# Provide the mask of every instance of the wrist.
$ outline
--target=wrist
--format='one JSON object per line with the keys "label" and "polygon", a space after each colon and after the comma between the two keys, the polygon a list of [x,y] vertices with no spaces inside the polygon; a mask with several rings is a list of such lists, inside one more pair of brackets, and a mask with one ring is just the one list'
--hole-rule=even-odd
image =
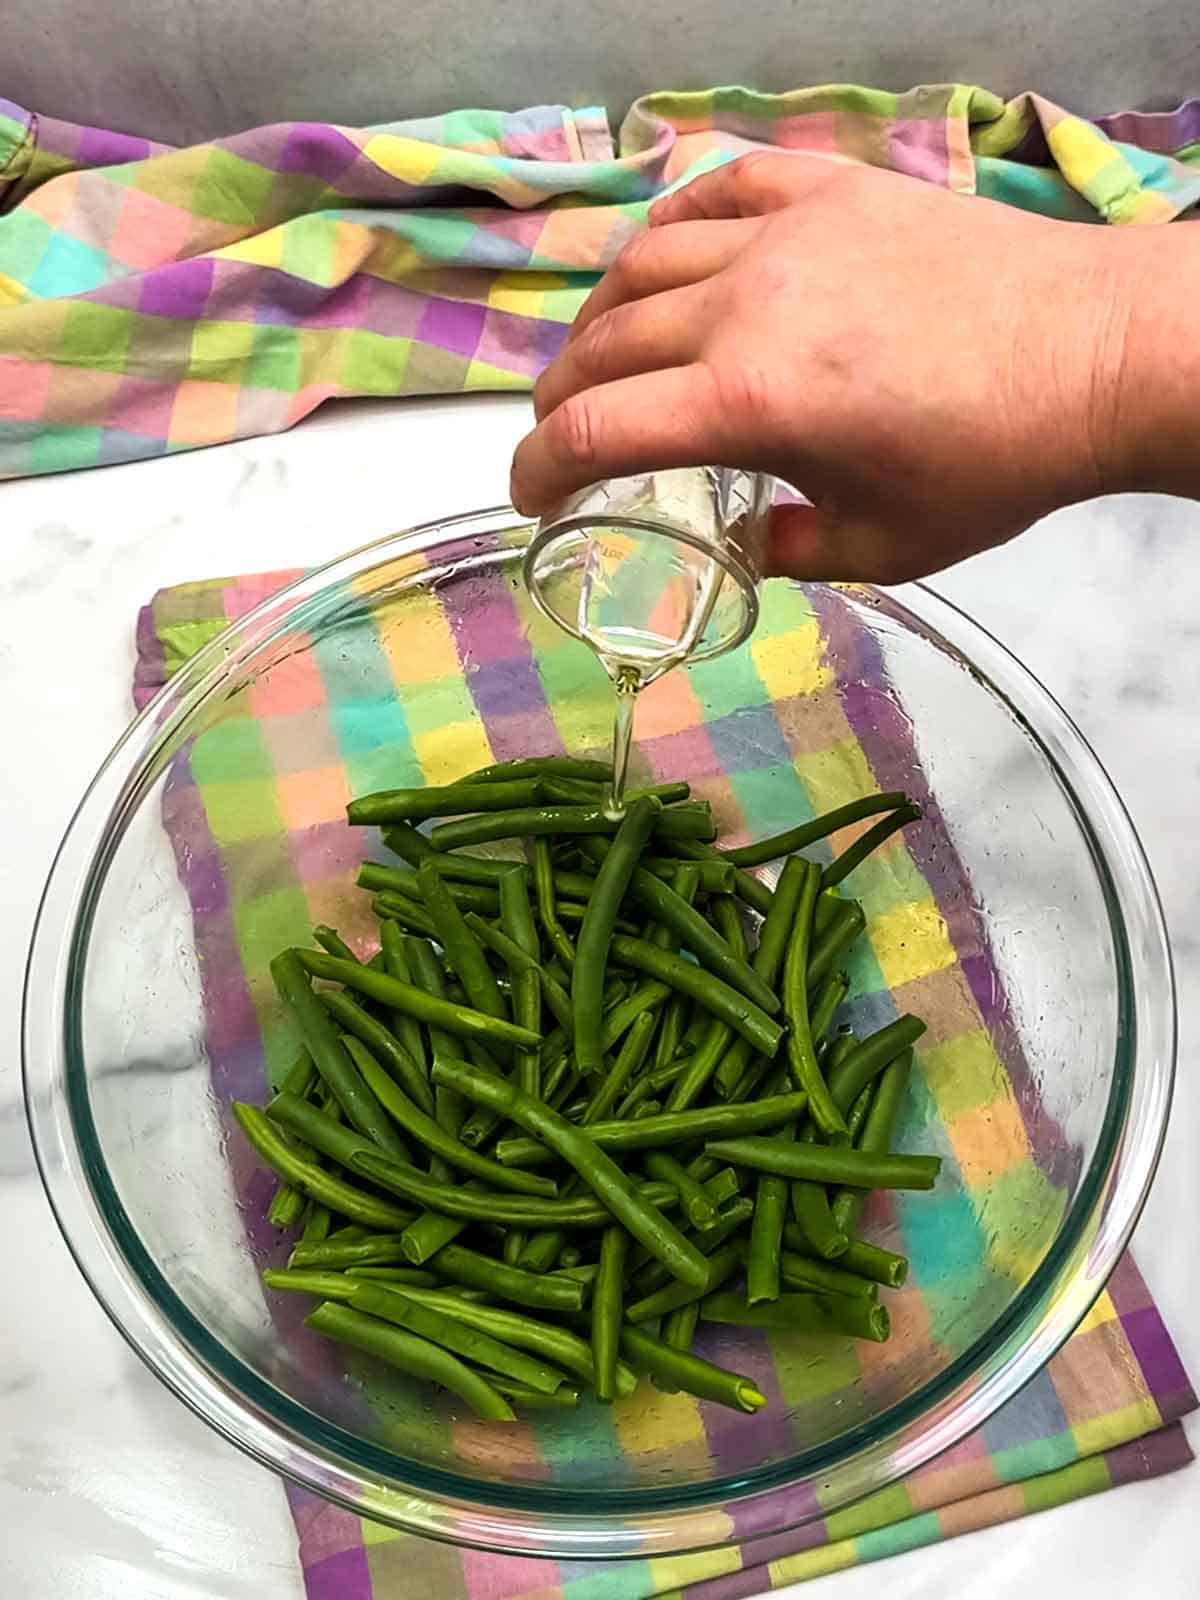
{"label": "wrist", "polygon": [[1097,349],[1098,386],[1091,405],[1091,430],[1105,493],[1145,492],[1195,496],[1200,494],[1200,455],[1191,418],[1200,370],[1200,328],[1188,302],[1200,286],[1200,230],[1181,224],[1122,230],[1109,238],[1108,292],[1123,332],[1108,350]]}

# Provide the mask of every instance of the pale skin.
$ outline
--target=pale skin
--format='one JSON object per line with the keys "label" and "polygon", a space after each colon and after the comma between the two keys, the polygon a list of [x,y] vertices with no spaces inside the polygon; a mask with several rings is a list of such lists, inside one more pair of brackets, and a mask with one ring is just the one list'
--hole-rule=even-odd
{"label": "pale skin", "polygon": [[839,165],[807,155],[762,153],[732,161],[655,204],[648,229],[629,244],[586,302],[562,350],[533,391],[537,425],[517,448],[512,473],[512,500],[525,515],[541,515],[568,492],[608,476],[708,463],[770,472],[801,490],[813,506],[778,507],[771,515],[768,570],[802,578],[897,582],[926,575],[1016,535],[1057,507],[1109,492],[1158,491],[1200,498],[1200,435],[1191,422],[1200,370],[1200,320],[1192,310],[1200,277],[1200,226],[1111,228],[1050,220],[876,169]]}

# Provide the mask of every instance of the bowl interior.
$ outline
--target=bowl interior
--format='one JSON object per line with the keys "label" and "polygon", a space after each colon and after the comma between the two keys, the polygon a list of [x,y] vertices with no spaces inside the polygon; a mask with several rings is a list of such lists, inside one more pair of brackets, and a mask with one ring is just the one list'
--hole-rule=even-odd
{"label": "bowl interior", "polygon": [[87,889],[71,953],[66,1027],[71,1118],[112,1245],[175,1333],[261,1418],[379,1482],[504,1503],[584,1509],[677,1504],[813,1474],[872,1438],[918,1417],[997,1348],[1039,1267],[1077,1243],[1113,1153],[1127,1063],[1120,921],[1074,798],[1002,694],[900,604],[866,591],[767,583],[758,632],[734,654],[651,686],[637,710],[635,763],[653,781],[685,777],[712,804],[726,839],[767,835],[874,788],[903,788],[923,803],[926,816],[847,881],[869,915],[843,1020],[871,1030],[906,1010],[926,1020],[897,1145],[945,1158],[934,1193],[872,1199],[862,1233],[912,1260],[908,1286],[887,1294],[894,1334],[883,1346],[703,1327],[698,1349],[756,1379],[771,1403],[753,1420],[643,1383],[632,1398],[498,1427],[473,1422],[455,1400],[324,1342],[301,1326],[307,1300],[261,1291],[259,1269],[282,1262],[288,1247],[262,1220],[274,1184],[228,1120],[230,1099],[262,1100],[295,1051],[266,972],[270,955],[328,921],[365,954],[373,928],[368,896],[351,886],[360,859],[385,856],[377,839],[344,824],[345,800],[376,787],[443,782],[490,760],[543,752],[604,753],[613,694],[599,663],[535,612],[517,580],[527,530],[490,527],[403,547],[352,579],[279,604],[273,618],[230,648],[229,661],[122,794]]}

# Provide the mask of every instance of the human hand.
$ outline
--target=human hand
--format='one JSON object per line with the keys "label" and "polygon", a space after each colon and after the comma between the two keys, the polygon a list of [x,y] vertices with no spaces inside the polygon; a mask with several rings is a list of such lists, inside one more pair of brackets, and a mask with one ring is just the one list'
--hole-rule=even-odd
{"label": "human hand", "polygon": [[763,154],[724,165],[654,205],[649,230],[635,237],[587,300],[563,349],[534,387],[536,427],[515,452],[511,494],[523,514],[542,514],[569,492],[605,477],[690,465],[721,465],[769,472],[792,484],[814,503],[772,512],[768,570],[799,577],[896,582],[921,576],[1010,538],[1056,507],[1125,485],[1126,350],[1144,247],[1127,232],[1053,221],[891,173],[797,154]]}

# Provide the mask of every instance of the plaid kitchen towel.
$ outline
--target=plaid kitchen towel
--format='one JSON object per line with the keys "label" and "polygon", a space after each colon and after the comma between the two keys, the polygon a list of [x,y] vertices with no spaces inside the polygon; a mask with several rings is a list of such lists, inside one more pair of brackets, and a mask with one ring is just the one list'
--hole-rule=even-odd
{"label": "plaid kitchen towel", "polygon": [[[411,593],[424,556],[395,557],[387,592],[406,596],[394,612],[362,605],[352,583],[310,651],[280,650],[243,693],[225,699],[174,763],[164,791],[164,821],[191,906],[216,1100],[261,1099],[294,1050],[266,975],[267,958],[312,923],[333,921],[365,955],[373,921],[352,877],[374,841],[343,823],[347,796],[389,783],[441,782],[489,760],[560,749],[602,751],[611,722],[611,688],[597,664],[537,614],[503,570],[484,570],[468,541],[472,578]],[[722,1546],[699,1554],[602,1565],[486,1555],[421,1540],[290,1488],[309,1600],[595,1600],[734,1600],[1173,1469],[1192,1459],[1179,1419],[1197,1403],[1167,1332],[1131,1260],[1126,1257],[1085,1322],[1034,1382],[953,1451],[850,1508],[826,1511],[787,1492],[718,1513]],[[972,894],[942,828],[898,835],[851,880],[869,918],[853,967],[855,1006],[875,1026],[907,1008],[927,1018],[900,1143],[942,1154],[946,1180],[933,1195],[873,1197],[871,1231],[912,1257],[910,1284],[887,1298],[898,1333],[953,1353],[962,1348],[961,1305],[983,1295],[1005,1303],[1029,1267],[1013,1217],[1061,1216],[1073,1145],[1041,1102],[1004,1002],[1004,987]],[[782,797],[798,820],[872,788],[907,788],[935,819],[938,810],[879,649],[837,591],[768,583],[755,638],[721,661],[668,675],[645,693],[638,715],[638,759],[654,778],[686,772],[730,836],[767,832]],[[600,1482],[653,1472],[661,1450],[725,1476],[803,1442],[814,1390],[876,1384],[895,1346],[858,1345],[796,1377],[796,1361],[776,1364],[772,1339],[753,1336],[736,1355],[770,1401],[753,1425],[716,1406],[642,1386],[631,1400],[591,1409],[585,1439]],[[280,573],[185,585],[159,593],[139,617],[135,697],[140,704],[232,620],[272,594],[290,576]],[[261,1223],[272,1181],[237,1137],[229,1143],[233,1176],[259,1264],[279,1258],[281,1244]],[[536,1419],[507,1429],[503,1449],[536,1479],[553,1469],[554,1439]],[[429,1415],[430,1448],[486,1460],[488,1426]],[[279,1337],[304,1340],[297,1296],[272,1296]]]}
{"label": "plaid kitchen towel", "polygon": [[288,428],[327,399],[527,388],[551,357],[594,278],[643,220],[652,197],[743,151],[770,146],[877,165],[1054,216],[1121,223],[1166,222],[1200,201],[1200,99],[1164,114],[1126,114],[1089,123],[1029,94],[1007,103],[981,88],[950,84],[895,94],[841,85],[767,96],[739,88],[649,95],[630,110],[614,147],[604,110],[543,106],[512,114],[470,109],[431,119],[358,129],[315,123],[280,123],[184,150],[32,115],[0,99],[0,478],[134,460]]}

